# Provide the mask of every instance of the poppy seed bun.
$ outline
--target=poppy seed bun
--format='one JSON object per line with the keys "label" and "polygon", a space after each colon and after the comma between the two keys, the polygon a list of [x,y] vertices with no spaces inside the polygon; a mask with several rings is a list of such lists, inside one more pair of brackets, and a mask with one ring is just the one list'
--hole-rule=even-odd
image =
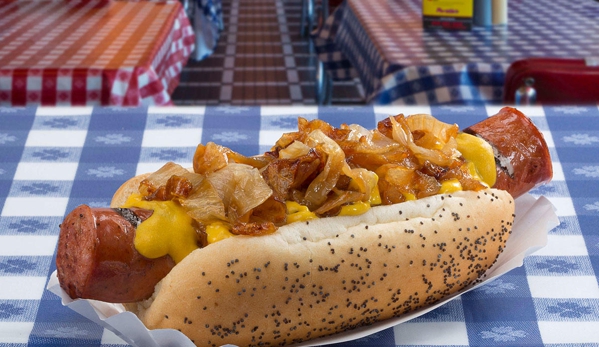
{"label": "poppy seed bun", "polygon": [[[340,332],[406,313],[431,304],[476,282],[495,261],[503,249],[511,231],[514,214],[514,199],[505,191],[490,189],[478,192],[468,191],[436,196],[394,205],[374,207],[361,216],[324,218],[282,226],[276,233],[264,236],[240,236],[229,238],[193,252],[175,267],[157,286],[152,298],[129,307],[149,329],[171,328],[180,330],[198,346],[216,346],[234,344],[239,346],[291,344]],[[123,196],[115,196],[113,203],[124,200]],[[120,189],[118,194],[126,193],[129,189]]]}

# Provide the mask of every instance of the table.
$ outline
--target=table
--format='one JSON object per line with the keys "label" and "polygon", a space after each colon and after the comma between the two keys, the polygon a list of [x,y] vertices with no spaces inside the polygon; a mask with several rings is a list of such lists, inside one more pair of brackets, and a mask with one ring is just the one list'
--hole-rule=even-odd
{"label": "table", "polygon": [[[0,108],[0,216],[0,346],[46,346],[57,345],[114,346],[123,344],[119,337],[62,306],[56,295],[44,290],[49,276],[55,268],[53,259],[60,224],[64,215],[79,204],[108,205],[113,192],[124,180],[138,173],[153,171],[169,160],[190,166],[197,143],[215,141],[249,156],[266,151],[283,132],[295,131],[297,116],[323,119],[337,126],[343,122],[358,123],[371,128],[380,120],[392,114],[430,113],[447,122],[455,122],[465,127],[496,113],[499,107],[483,106],[238,107],[215,107],[142,107],[136,108],[52,107]],[[599,341],[599,177],[599,107],[530,107],[522,109],[544,133],[550,147],[555,173],[552,183],[532,191],[533,196],[545,196],[555,205],[561,225],[549,233],[547,247],[526,258],[523,266],[415,320],[341,346],[416,346],[420,345],[493,346],[596,346]]]}
{"label": "table", "polygon": [[587,58],[599,55],[599,2],[589,0],[509,0],[508,25],[488,27],[476,27],[471,31],[426,31],[422,29],[422,2],[418,0],[346,0],[330,16],[315,37],[315,46],[321,61],[333,80],[341,80],[359,77],[365,91],[366,102],[380,104],[476,104],[501,102],[505,73],[510,64],[518,59],[529,57]]}
{"label": "table", "polygon": [[119,106],[164,105],[172,104],[170,94],[178,84],[180,72],[194,49],[194,32],[179,1],[163,2],[137,2],[104,0],[62,1],[8,0],[0,3],[0,94],[0,105],[7,106],[42,105],[115,105]]}

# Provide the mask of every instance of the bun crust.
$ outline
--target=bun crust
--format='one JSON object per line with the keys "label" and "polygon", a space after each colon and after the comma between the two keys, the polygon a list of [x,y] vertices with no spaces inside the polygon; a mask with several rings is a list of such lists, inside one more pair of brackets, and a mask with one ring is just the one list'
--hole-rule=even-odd
{"label": "bun crust", "polygon": [[[175,267],[157,286],[153,298],[129,307],[149,329],[171,328],[180,330],[198,346],[216,346],[234,344],[239,346],[292,344],[373,323],[427,306],[476,282],[495,261],[503,249],[511,231],[515,205],[511,196],[506,191],[490,189],[477,192],[467,191],[435,196],[390,206],[378,206],[359,216],[324,218],[282,226],[276,233],[264,236],[240,236],[229,238],[193,252]],[[136,177],[123,185],[113,198],[113,205],[118,205],[137,187],[142,178]]]}

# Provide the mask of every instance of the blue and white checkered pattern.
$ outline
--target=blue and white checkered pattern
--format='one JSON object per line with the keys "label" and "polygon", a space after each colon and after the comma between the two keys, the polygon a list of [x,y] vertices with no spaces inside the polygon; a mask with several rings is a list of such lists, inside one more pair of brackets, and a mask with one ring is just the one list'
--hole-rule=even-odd
{"label": "blue and white checkered pattern", "polygon": [[[248,156],[266,151],[282,133],[296,130],[296,117],[323,119],[337,126],[343,123],[357,123],[373,129],[378,121],[392,114],[430,113],[444,121],[457,123],[465,127],[497,112],[498,108],[491,106],[367,106],[362,107],[241,107],[155,108],[0,108],[0,319],[0,347],[72,345],[77,346],[123,346],[124,342],[114,334],[62,306],[58,297],[44,290],[49,276],[55,270],[54,259],[59,226],[66,212],[83,203],[99,206],[107,206],[112,194],[124,180],[136,174],[153,170],[170,160],[190,166],[196,144],[216,141]],[[596,346],[599,342],[599,184],[599,107],[588,107],[532,107],[522,109],[543,132],[550,147],[555,173],[552,183],[532,191],[535,196],[544,195],[556,206],[561,225],[549,233],[547,246],[526,259],[523,266],[417,319],[341,346],[561,346]]]}
{"label": "blue and white checkered pattern", "polygon": [[521,0],[509,2],[509,22],[507,26],[476,27],[471,31],[423,31],[422,26],[422,0],[391,1],[387,0],[346,0],[332,14],[315,37],[315,46],[320,59],[334,80],[344,80],[359,76],[364,88],[367,102],[378,104],[477,104],[501,102],[506,69],[516,60],[531,57],[549,57],[578,58],[599,57],[599,2],[588,0]]}

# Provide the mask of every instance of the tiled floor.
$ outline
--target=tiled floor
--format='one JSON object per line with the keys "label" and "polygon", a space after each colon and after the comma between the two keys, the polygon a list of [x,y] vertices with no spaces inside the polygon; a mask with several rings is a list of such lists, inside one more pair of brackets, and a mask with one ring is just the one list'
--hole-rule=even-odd
{"label": "tiled floor", "polygon": [[[303,0],[223,0],[223,13],[225,29],[221,36],[215,53],[203,61],[197,62],[190,60],[183,71],[180,84],[174,92],[173,100],[176,105],[270,105],[315,104],[315,70],[316,56],[310,46],[309,39],[300,35],[301,4]],[[364,104],[361,87],[358,81],[335,83],[333,89],[332,104]]]}

